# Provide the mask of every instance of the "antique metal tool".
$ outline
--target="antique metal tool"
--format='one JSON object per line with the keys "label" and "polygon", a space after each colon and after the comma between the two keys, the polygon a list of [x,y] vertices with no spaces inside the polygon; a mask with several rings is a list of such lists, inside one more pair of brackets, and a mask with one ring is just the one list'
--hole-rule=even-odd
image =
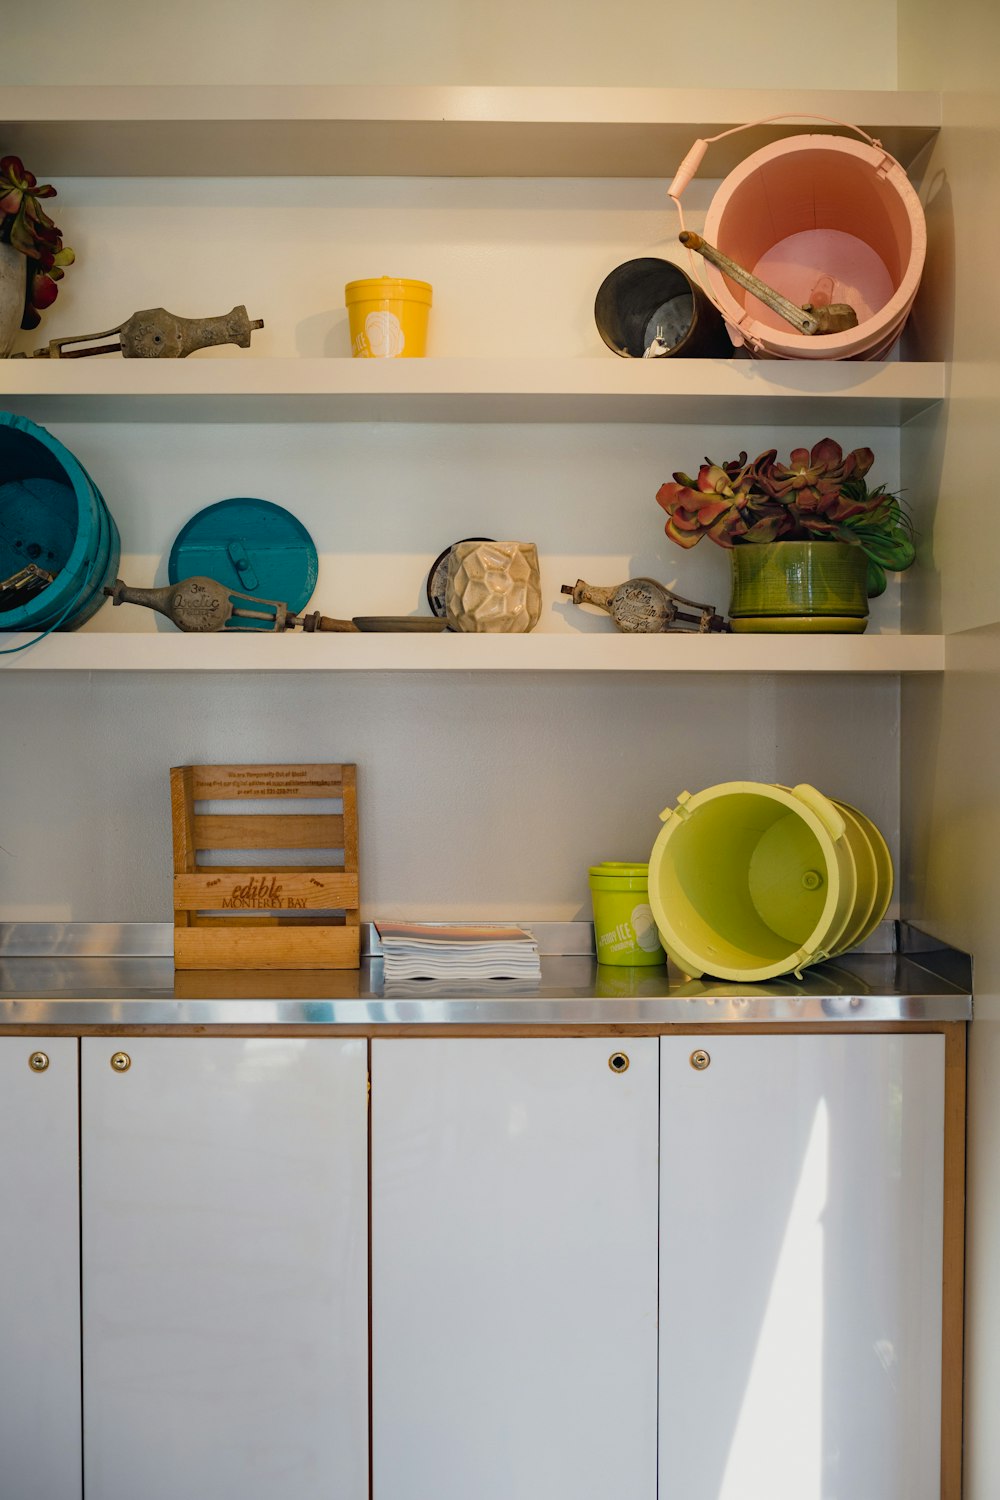
{"label": "antique metal tool", "polygon": [[[200,349],[212,346],[232,344],[242,348],[250,348],[252,332],[264,327],[263,319],[250,320],[245,306],[239,305],[226,314],[214,317],[187,319],[158,308],[136,312],[120,326],[94,334],[52,340],[45,346],[34,351],[30,358],[75,358],[119,352],[126,358],[183,358]],[[118,341],[111,343],[98,343],[96,347],[68,347],[72,345],[85,345],[116,337]]]}
{"label": "antique metal tool", "polygon": [[[353,632],[359,628],[350,621],[331,618],[314,611],[303,616],[291,613],[284,602],[259,598],[233,590],[208,577],[193,577],[159,589],[132,588],[119,579],[102,591],[117,605],[131,603],[149,608],[164,615],[183,631],[198,632],[251,630],[275,633],[298,629],[308,632]],[[239,624],[231,621],[246,621],[255,623]]]}
{"label": "antique metal tool", "polygon": [[[671,630],[690,633],[713,633],[730,631],[730,624],[709,604],[701,604],[682,597],[654,579],[638,577],[613,587],[593,586],[578,578],[576,585],[563,585],[560,592],[571,597],[575,604],[592,604],[608,612],[619,630],[625,633],[659,633]],[[687,606],[691,613],[679,606]]]}
{"label": "antique metal tool", "polygon": [[858,318],[854,309],[847,303],[828,303],[822,306],[815,301],[800,307],[736,263],[696,233],[685,230],[679,234],[680,242],[687,248],[698,253],[791,324],[798,332],[808,335],[825,335],[842,332],[858,326]]}

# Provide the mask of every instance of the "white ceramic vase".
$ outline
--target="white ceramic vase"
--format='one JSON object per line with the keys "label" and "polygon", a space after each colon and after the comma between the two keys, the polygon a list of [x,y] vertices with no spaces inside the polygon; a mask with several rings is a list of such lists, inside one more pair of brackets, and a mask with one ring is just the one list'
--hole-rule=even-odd
{"label": "white ceramic vase", "polygon": [[0,243],[0,357],[8,357],[11,353],[19,330],[24,309],[26,270],[26,259],[19,251],[5,243]]}

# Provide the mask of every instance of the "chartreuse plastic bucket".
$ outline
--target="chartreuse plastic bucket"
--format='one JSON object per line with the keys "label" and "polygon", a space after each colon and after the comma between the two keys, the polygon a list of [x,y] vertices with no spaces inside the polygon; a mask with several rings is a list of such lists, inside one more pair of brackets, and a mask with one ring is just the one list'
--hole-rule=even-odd
{"label": "chartreuse plastic bucket", "polygon": [[866,862],[860,884],[855,847],[861,848],[862,823],[856,819],[851,823],[836,803],[805,783],[791,789],[767,783],[739,781],[716,785],[694,795],[686,793],[660,815],[663,822],[649,861],[649,901],[665,950],[685,972],[697,978],[706,973],[722,979],[756,982],[795,972],[842,951],[865,931],[879,896],[877,861]]}
{"label": "chartreuse plastic bucket", "polygon": [[379,358],[420,357],[425,355],[429,312],[432,300],[432,286],[425,282],[402,278],[381,277],[349,282],[345,288],[345,301],[348,308],[352,355],[359,358]]}
{"label": "chartreuse plastic bucket", "polygon": [[605,862],[589,869],[589,881],[592,897],[597,957],[599,964],[635,967],[662,964],[665,959],[648,898],[648,867],[645,863]]}
{"label": "chartreuse plastic bucket", "polygon": [[116,576],[120,555],[119,533],[99,490],[78,460],[43,427],[12,413],[0,413],[0,579],[8,579],[31,563],[54,575],[53,581],[25,603],[0,612],[0,631],[46,632],[53,629],[74,630],[87,621],[104,602],[103,587]]}

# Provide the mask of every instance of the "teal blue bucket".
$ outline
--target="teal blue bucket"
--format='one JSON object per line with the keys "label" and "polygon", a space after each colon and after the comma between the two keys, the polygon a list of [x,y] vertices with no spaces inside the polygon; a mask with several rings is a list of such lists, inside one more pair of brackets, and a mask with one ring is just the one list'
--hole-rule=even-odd
{"label": "teal blue bucket", "polygon": [[52,582],[24,603],[0,611],[0,631],[35,632],[76,629],[93,616],[105,601],[103,588],[116,577],[120,558],[120,536],[101,494],[80,462],[43,427],[12,413],[0,412],[0,581],[8,579],[32,563],[55,576]]}

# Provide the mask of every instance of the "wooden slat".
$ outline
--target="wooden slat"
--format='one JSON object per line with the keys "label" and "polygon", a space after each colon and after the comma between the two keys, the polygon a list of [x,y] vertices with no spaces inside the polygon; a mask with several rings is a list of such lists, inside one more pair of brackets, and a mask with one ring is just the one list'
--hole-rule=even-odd
{"label": "wooden slat", "polygon": [[243,927],[238,923],[221,927],[191,927],[175,929],[175,967],[179,969],[226,969],[235,967],[269,969],[350,969],[359,967],[359,930],[357,926],[308,925],[264,927],[255,925]]}
{"label": "wooden slat", "polygon": [[255,911],[242,911],[234,913],[216,914],[206,911],[190,912],[191,925],[212,926],[231,930],[237,926],[242,930],[255,926],[266,927],[282,927],[293,929],[306,926],[321,927],[336,925],[357,925],[354,919],[354,913],[294,911],[290,914],[277,912]]}
{"label": "wooden slat", "polygon": [[341,798],[344,767],[338,763],[319,763],[315,764],[261,765],[256,764],[202,765],[192,767],[194,797],[199,800],[237,798]]}
{"label": "wooden slat", "polygon": [[940,1500],[961,1500],[963,1479],[964,1329],[965,1186],[966,1159],[966,1066],[967,1028],[963,1023],[944,1027],[945,1040],[944,1205],[943,1250],[942,1365],[941,1467]]}
{"label": "wooden slat", "polygon": [[[193,771],[191,767],[175,767],[170,772],[174,872],[194,871],[196,864],[196,852],[193,840],[194,803],[193,790]],[[174,910],[174,926],[186,926],[190,922],[186,912]]]}
{"label": "wooden slat", "polygon": [[342,766],[343,778],[344,863],[346,869],[358,872],[357,802],[356,797],[356,767],[352,764]]}
{"label": "wooden slat", "polygon": [[196,814],[194,818],[194,845],[197,850],[213,849],[340,849],[344,847],[345,821],[341,814],[302,815],[298,814]]}
{"label": "wooden slat", "polygon": [[173,854],[175,871],[189,871],[195,869],[195,849],[191,839],[193,823],[193,767],[177,767],[170,770],[170,778],[173,839]]}
{"label": "wooden slat", "polygon": [[304,870],[291,874],[273,874],[266,871],[248,869],[226,873],[213,870],[194,874],[179,874],[174,877],[173,896],[175,911],[210,910],[222,911],[285,910],[292,912],[310,909],[356,909],[358,905],[358,876],[354,873]]}
{"label": "wooden slat", "polygon": [[[270,876],[287,874],[296,875],[313,872],[323,875],[343,874],[346,870],[342,859],[320,864],[298,862],[291,864],[256,863],[253,867],[256,873]],[[214,862],[200,865],[191,873],[211,875],[229,875],[238,876],[245,875],[250,867],[246,864],[223,864]]]}

